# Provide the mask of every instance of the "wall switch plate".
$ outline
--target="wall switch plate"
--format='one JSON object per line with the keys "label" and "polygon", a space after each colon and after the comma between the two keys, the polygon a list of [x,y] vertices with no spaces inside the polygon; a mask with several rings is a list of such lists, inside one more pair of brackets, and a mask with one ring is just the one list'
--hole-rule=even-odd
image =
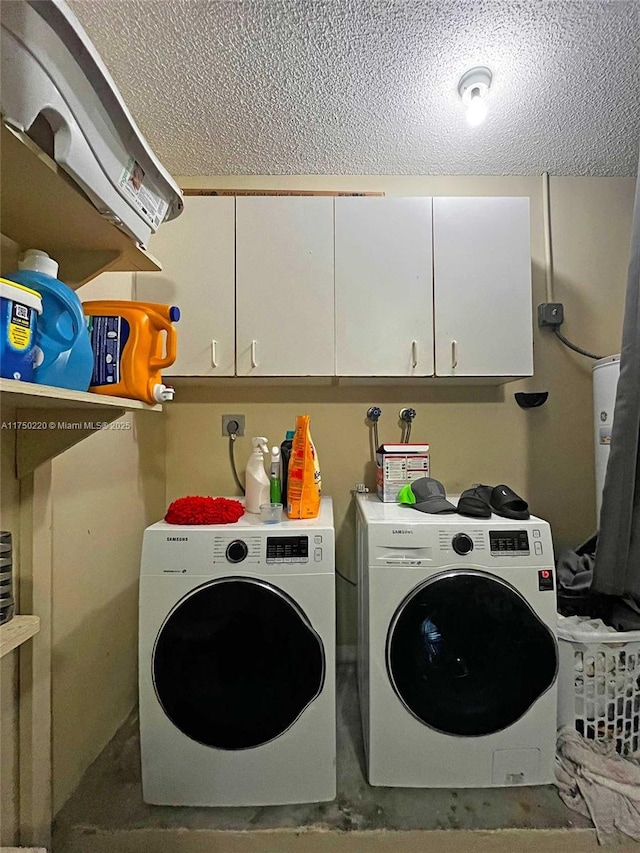
{"label": "wall switch plate", "polygon": [[242,414],[232,414],[228,415],[222,415],[222,437],[228,437],[233,433],[240,437],[245,435],[245,416]]}

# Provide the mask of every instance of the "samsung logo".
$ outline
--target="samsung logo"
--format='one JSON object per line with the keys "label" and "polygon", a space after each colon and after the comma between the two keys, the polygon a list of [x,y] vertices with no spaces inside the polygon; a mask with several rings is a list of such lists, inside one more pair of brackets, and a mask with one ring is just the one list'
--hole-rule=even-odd
{"label": "samsung logo", "polygon": [[188,541],[188,537],[181,537],[177,536],[175,537],[166,537],[166,541],[180,541],[180,542],[184,541]]}
{"label": "samsung logo", "polygon": [[409,529],[393,529],[392,532],[394,534],[413,534],[414,532],[413,530]]}

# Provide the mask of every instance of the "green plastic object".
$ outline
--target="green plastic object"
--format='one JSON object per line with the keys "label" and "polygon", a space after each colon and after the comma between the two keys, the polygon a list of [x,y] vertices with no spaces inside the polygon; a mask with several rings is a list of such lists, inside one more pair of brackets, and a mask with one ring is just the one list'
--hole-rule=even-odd
{"label": "green plastic object", "polygon": [[416,503],[416,498],[410,484],[401,487],[398,493],[398,503],[407,504],[412,505]]}
{"label": "green plastic object", "polygon": [[281,489],[280,480],[277,475],[272,475],[270,479],[270,503],[281,503]]}

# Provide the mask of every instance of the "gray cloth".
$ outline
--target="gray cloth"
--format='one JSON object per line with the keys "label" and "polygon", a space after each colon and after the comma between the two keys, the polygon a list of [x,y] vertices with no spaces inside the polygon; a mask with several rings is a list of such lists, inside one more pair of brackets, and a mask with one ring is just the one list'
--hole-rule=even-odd
{"label": "gray cloth", "polygon": [[619,375],[612,431],[610,452],[604,484],[599,536],[594,568],[593,590],[602,594],[625,597],[640,602],[640,457],[639,453],[640,433],[640,179],[636,187],[631,243],[631,256],[628,275]]}
{"label": "gray cloth", "polygon": [[557,561],[557,581],[559,590],[566,590],[572,593],[588,593],[592,586],[597,537],[597,533],[595,533],[574,550],[569,549],[561,553]]}
{"label": "gray cloth", "polygon": [[624,632],[640,630],[640,606],[637,602],[630,598],[615,600],[611,607],[607,621],[615,630]]}
{"label": "gray cloth", "polygon": [[559,589],[568,590],[576,593],[587,592],[591,589],[593,577],[594,554],[579,555],[575,550],[567,550],[560,555],[557,562],[557,581]]}

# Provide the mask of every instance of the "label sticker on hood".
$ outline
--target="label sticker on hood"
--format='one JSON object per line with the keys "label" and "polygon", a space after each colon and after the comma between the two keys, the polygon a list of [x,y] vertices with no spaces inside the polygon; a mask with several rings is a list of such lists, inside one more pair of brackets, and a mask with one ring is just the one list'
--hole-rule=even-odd
{"label": "label sticker on hood", "polygon": [[133,157],[129,157],[127,164],[122,173],[119,182],[119,186],[124,189],[127,196],[136,206],[148,221],[156,228],[163,222],[168,208],[168,204],[145,186],[145,173],[143,168]]}

